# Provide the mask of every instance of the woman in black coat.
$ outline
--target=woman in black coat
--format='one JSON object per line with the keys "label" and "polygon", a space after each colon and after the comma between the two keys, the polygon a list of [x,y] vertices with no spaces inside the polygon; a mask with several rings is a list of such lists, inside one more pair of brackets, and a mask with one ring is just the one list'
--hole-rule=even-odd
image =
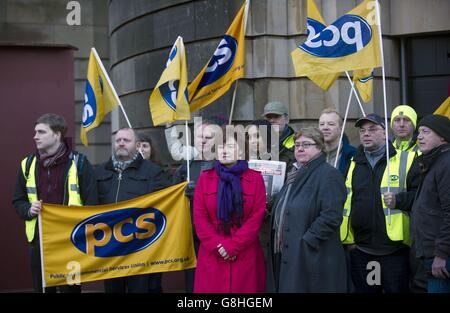
{"label": "woman in black coat", "polygon": [[271,256],[268,261],[267,287],[269,292],[347,292],[346,260],[339,233],[344,203],[346,199],[346,189],[341,173],[326,162],[324,154],[324,143],[322,134],[315,127],[301,129],[295,136],[295,157],[297,161],[294,170],[289,173],[285,185],[278,195],[271,220]]}

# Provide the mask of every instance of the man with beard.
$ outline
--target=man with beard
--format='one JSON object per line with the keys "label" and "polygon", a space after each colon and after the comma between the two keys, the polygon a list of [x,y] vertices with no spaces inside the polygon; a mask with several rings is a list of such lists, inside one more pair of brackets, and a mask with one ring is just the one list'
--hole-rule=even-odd
{"label": "man with beard", "polygon": [[[137,137],[135,131],[130,128],[123,128],[116,132],[114,143],[114,152],[111,158],[105,163],[97,167],[95,172],[96,176],[99,195],[99,204],[109,204],[132,199],[164,188],[170,185],[169,181],[161,167],[148,160],[143,159],[137,148]],[[153,273],[155,274],[140,275],[117,278],[105,280],[105,291],[108,293],[123,293],[127,292],[132,293],[157,293],[162,291],[161,282],[161,273]]]}

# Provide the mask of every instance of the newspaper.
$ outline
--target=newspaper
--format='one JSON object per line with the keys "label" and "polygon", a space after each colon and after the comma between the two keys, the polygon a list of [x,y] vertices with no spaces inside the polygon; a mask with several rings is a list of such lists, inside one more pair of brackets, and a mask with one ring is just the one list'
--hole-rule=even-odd
{"label": "newspaper", "polygon": [[248,161],[249,168],[258,171],[263,175],[266,191],[266,196],[270,197],[280,191],[284,183],[286,171],[286,162],[276,161],[254,160]]}

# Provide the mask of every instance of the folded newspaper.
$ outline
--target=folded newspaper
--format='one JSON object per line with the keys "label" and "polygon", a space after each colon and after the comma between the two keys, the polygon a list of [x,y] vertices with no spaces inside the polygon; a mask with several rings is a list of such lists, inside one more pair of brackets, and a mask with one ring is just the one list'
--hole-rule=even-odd
{"label": "folded newspaper", "polygon": [[271,196],[279,192],[284,184],[286,169],[286,163],[279,161],[253,160],[248,161],[249,168],[260,172],[263,176],[266,189],[266,196]]}

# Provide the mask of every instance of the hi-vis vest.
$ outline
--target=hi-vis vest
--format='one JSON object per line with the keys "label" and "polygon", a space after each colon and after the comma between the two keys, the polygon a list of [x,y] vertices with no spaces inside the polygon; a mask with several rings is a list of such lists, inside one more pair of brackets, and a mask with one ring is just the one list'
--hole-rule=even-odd
{"label": "hi-vis vest", "polygon": [[[77,160],[71,159],[71,165],[69,169],[66,181],[67,181],[68,199],[68,205],[78,206],[82,205],[79,189],[77,170]],[[36,183],[35,173],[36,165],[36,158],[34,155],[28,171],[28,176],[26,176],[27,170],[27,158],[23,159],[21,163],[22,172],[26,181],[26,185],[28,197],[28,202],[38,201]],[[33,219],[25,221],[25,228],[26,236],[29,243],[34,239],[35,230],[37,219],[35,216]]]}
{"label": "hi-vis vest", "polygon": [[294,147],[295,143],[295,142],[294,138],[295,134],[293,134],[289,136],[282,142],[282,145],[288,149],[292,149]]}
{"label": "hi-vis vest", "polygon": [[[388,176],[386,167],[380,186],[381,198],[384,214],[387,234],[390,240],[395,241],[400,241],[407,245],[411,245],[409,230],[409,215],[401,210],[393,209],[388,209],[383,200],[383,193],[388,191]],[[406,178],[416,153],[397,150],[397,154],[393,157],[389,159],[390,183],[390,192],[397,194],[406,190]],[[352,195],[352,178],[356,163],[352,159],[346,179],[347,197],[344,207],[343,214],[343,221],[340,228],[340,237],[343,244],[352,244],[355,242],[353,232],[351,228],[351,219],[350,219]]]}

